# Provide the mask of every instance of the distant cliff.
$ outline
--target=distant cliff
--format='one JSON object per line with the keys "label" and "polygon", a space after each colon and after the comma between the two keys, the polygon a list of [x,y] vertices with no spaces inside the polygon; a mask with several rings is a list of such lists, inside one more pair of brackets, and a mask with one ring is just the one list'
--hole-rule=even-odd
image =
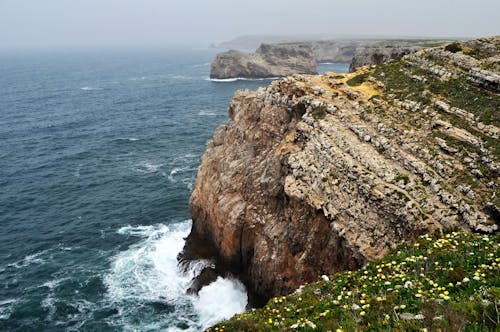
{"label": "distant cliff", "polygon": [[376,65],[384,63],[392,59],[398,58],[408,54],[413,53],[423,48],[422,47],[416,46],[412,47],[396,46],[391,46],[372,46],[359,48],[355,51],[350,64],[349,71],[352,72],[363,66],[370,65]]}
{"label": "distant cliff", "polygon": [[217,54],[211,65],[210,78],[215,79],[242,78],[256,78],[281,77],[291,75],[296,73],[309,74],[317,74],[316,63],[310,46],[301,44],[263,44],[253,53],[245,53],[233,50]]}
{"label": "distant cliff", "polygon": [[458,43],[421,50],[375,67],[365,67],[360,71],[344,75],[335,74],[319,76],[296,75],[272,82],[269,87],[253,92],[245,90],[236,93],[229,107],[229,122],[216,129],[203,157],[190,203],[193,225],[185,253],[190,253],[190,240],[203,241],[216,251],[218,260],[238,273],[248,285],[250,291],[264,298],[293,291],[302,283],[317,279],[318,275],[359,267],[408,239],[424,233],[458,229],[483,233],[496,232],[500,222],[499,165],[500,105],[500,37]]}
{"label": "distant cliff", "polygon": [[[218,79],[237,78],[255,78],[280,77],[295,74],[316,74],[315,62],[320,63],[341,62],[350,64],[350,71],[354,71],[361,66],[379,64],[404,55],[415,52],[425,47],[443,45],[447,41],[439,40],[318,40],[316,41],[299,41],[271,44],[264,43],[253,53],[245,53],[240,51],[232,50],[217,54],[212,63],[210,77]],[[241,45],[236,42],[235,46]]]}
{"label": "distant cliff", "polygon": [[400,58],[402,56],[416,52],[425,48],[441,46],[450,42],[451,41],[439,40],[397,40],[393,41],[380,41],[375,43],[360,45],[353,53],[352,60],[351,58],[349,71],[352,72],[363,66],[370,65],[378,65],[386,62],[392,59]]}

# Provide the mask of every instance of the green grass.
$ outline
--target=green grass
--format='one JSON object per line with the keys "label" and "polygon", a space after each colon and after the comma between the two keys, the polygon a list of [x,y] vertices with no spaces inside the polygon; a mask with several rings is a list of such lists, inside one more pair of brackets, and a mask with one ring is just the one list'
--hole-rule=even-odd
{"label": "green grass", "polygon": [[330,277],[330,281],[323,281],[305,285],[300,293],[271,299],[264,308],[252,310],[234,317],[213,327],[208,331],[389,331],[494,331],[499,329],[500,281],[500,235],[485,235],[457,232],[443,235],[425,235],[392,251],[382,259],[373,261],[359,271],[339,273]]}
{"label": "green grass", "polygon": [[[428,90],[435,96],[444,100],[452,106],[465,110],[475,115],[479,120],[485,124],[492,124],[500,128],[500,97],[496,94],[469,84],[465,76],[461,76],[447,81],[443,81],[432,77],[422,69],[409,66],[401,61],[397,60],[377,66],[373,74],[374,77],[385,84],[385,90],[386,94],[394,94],[396,98],[402,100],[407,99],[416,101],[426,105],[431,104],[430,94],[423,93]],[[413,80],[410,76],[402,72],[403,68],[411,73],[411,74],[426,77],[429,81],[425,83]]]}
{"label": "green grass", "polygon": [[445,133],[439,132],[435,132],[434,131],[433,136],[440,138],[446,141],[446,144],[450,147],[457,149],[461,152],[466,156],[467,156],[472,153],[478,154],[480,149],[466,142],[457,139],[447,135]]}
{"label": "green grass", "polygon": [[369,75],[369,73],[364,73],[357,75],[346,81],[346,83],[350,86],[358,86],[362,84],[366,79]]}
{"label": "green grass", "polygon": [[396,60],[377,66],[373,74],[374,77],[385,84],[385,90],[386,94],[394,94],[396,99],[404,100],[407,99],[427,104],[431,103],[429,97],[424,94],[426,88],[426,84],[422,82],[413,80],[413,79],[401,71],[404,68],[412,73],[413,75],[426,76],[426,72],[418,68],[413,68],[404,64],[401,60]]}
{"label": "green grass", "polygon": [[314,108],[311,112],[312,117],[316,120],[321,120],[325,118],[327,113],[326,108],[326,106],[321,106]]}
{"label": "green grass", "polygon": [[402,180],[404,184],[405,185],[409,183],[409,177],[407,175],[400,172],[396,168],[395,173],[396,174],[394,180],[397,183],[401,181]]}
{"label": "green grass", "polygon": [[433,94],[442,96],[452,106],[463,109],[473,114],[479,118],[479,120],[485,124],[492,124],[496,126],[500,126],[500,97],[496,94],[484,90],[469,84],[464,76],[454,79],[446,81],[434,80],[430,83],[428,88]]}
{"label": "green grass", "polygon": [[486,58],[489,56],[486,54],[482,53],[480,49],[472,49],[470,50],[464,51],[463,53],[472,57],[478,60],[481,60]]}

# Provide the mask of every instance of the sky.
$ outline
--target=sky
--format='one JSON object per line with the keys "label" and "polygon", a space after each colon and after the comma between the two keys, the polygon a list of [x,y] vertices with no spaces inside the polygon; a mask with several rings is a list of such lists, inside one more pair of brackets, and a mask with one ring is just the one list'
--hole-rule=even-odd
{"label": "sky", "polygon": [[322,34],[349,36],[411,36],[434,37],[474,37],[490,35],[500,35],[500,0],[298,0],[77,0],[0,0],[0,48],[118,46],[188,44],[207,45],[228,40],[241,35],[265,34],[269,35]]}

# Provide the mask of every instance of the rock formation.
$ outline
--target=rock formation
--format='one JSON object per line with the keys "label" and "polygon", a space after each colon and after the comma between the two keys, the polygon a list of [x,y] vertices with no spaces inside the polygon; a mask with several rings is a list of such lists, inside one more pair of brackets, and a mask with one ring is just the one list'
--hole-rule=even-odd
{"label": "rock formation", "polygon": [[305,42],[311,46],[316,60],[319,63],[333,63],[337,62],[342,63],[350,63],[357,49],[377,43],[377,40],[323,40],[319,41]]}
{"label": "rock formation", "polygon": [[250,54],[232,50],[217,54],[211,65],[210,78],[215,79],[242,78],[257,78],[280,77],[286,76],[298,73],[307,74],[317,74],[316,63],[311,49],[308,45],[298,44],[262,44],[255,52]]}
{"label": "rock formation", "polygon": [[350,63],[349,71],[352,72],[363,66],[370,65],[376,65],[384,63],[392,59],[398,58],[408,54],[413,53],[423,48],[422,47],[416,46],[411,47],[397,46],[388,45],[384,46],[377,46],[363,47],[356,49]]}
{"label": "rock formation", "polygon": [[331,73],[320,76],[296,75],[272,82],[270,86],[256,91],[238,91],[229,106],[229,122],[216,129],[203,157],[190,203],[193,225],[185,252],[190,253],[189,242],[204,241],[217,251],[218,260],[241,275],[250,291],[264,298],[293,291],[301,284],[341,270],[357,268],[369,260],[376,258],[407,239],[423,233],[456,229],[488,233],[497,231],[500,217],[499,172],[500,99],[497,88],[500,37],[460,43],[460,51],[451,52],[442,47],[422,50],[376,67],[363,67],[361,71],[344,75]]}
{"label": "rock formation", "polygon": [[420,46],[425,47],[436,46],[450,42],[446,40],[436,39],[375,39],[339,38],[334,36],[318,35],[295,35],[283,36],[261,35],[248,35],[244,36],[240,36],[228,41],[213,45],[214,48],[224,49],[245,50],[252,50],[258,48],[262,43],[269,44],[290,43],[307,45],[311,47],[317,62],[321,63],[328,62],[339,62],[350,63],[357,49],[373,46],[385,47],[383,46],[398,47],[403,47]]}

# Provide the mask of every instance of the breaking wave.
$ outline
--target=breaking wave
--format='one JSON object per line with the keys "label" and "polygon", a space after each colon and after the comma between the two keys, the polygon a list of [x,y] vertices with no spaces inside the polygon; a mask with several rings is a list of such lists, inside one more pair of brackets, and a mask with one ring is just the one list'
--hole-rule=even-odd
{"label": "breaking wave", "polygon": [[201,272],[202,268],[213,263],[209,261],[199,261],[192,264],[189,271],[182,273],[177,269],[177,256],[181,251],[184,245],[184,239],[189,233],[191,221],[185,221],[180,223],[168,225],[161,224],[150,226],[127,226],[119,229],[118,233],[126,236],[141,237],[141,241],[115,256],[112,260],[110,272],[104,276],[108,299],[120,313],[119,321],[113,322],[129,330],[165,329],[169,331],[185,330],[196,331],[206,328],[222,320],[244,311],[247,305],[247,294],[245,288],[239,280],[219,277],[215,282],[202,288],[198,296],[188,295],[185,291],[192,278]]}

